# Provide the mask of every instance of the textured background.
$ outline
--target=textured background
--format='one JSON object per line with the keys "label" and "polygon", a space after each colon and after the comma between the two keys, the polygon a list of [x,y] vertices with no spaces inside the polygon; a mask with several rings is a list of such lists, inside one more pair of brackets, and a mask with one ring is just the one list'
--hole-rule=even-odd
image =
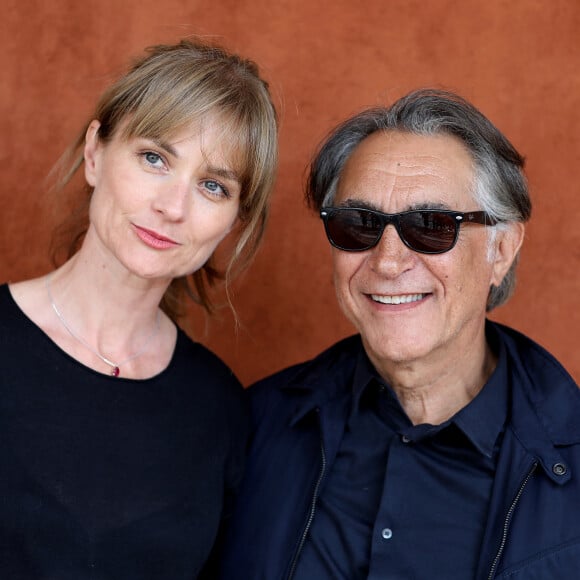
{"label": "textured background", "polygon": [[580,3],[573,0],[205,0],[1,0],[0,45],[2,60],[0,91],[0,162],[1,174],[0,282],[40,275],[50,267],[47,249],[57,201],[46,194],[45,176],[64,148],[75,136],[103,87],[122,71],[127,60],[149,45],[201,34],[257,61],[272,87],[281,116],[281,164],[267,237],[254,266],[234,286],[234,299],[242,325],[236,330],[227,309],[209,323],[193,308],[187,321],[187,328],[228,362],[244,383],[311,356],[352,330],[337,309],[331,282],[329,251],[319,220],[309,213],[303,202],[304,171],[317,145],[333,125],[364,107],[390,102],[412,89],[427,85],[455,90],[476,104],[511,140],[526,157],[534,210],[523,252],[516,296],[492,317],[517,328],[549,348],[580,381],[579,327],[580,253],[579,167],[580,159]]}

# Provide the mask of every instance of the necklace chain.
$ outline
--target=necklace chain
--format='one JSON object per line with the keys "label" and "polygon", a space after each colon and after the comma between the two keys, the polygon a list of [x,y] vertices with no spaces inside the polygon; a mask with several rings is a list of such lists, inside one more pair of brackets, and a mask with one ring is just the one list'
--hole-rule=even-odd
{"label": "necklace chain", "polygon": [[50,303],[54,311],[60,322],[72,338],[81,344],[95,355],[106,364],[111,367],[111,376],[118,377],[120,373],[120,367],[144,354],[150,342],[159,331],[160,321],[159,310],[157,313],[155,328],[146,339],[140,349],[135,353],[118,363],[113,362],[95,349],[80,336],[75,333],[66,321],[56,305],[51,290],[51,280],[52,274],[46,278],[46,288]]}

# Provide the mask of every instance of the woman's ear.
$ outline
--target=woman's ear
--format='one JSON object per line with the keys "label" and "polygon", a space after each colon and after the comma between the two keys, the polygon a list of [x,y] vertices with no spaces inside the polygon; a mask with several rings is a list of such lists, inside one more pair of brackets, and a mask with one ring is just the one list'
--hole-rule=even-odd
{"label": "woman's ear", "polygon": [[99,120],[92,120],[88,127],[85,135],[84,158],[84,162],[85,178],[88,184],[93,187],[96,185],[96,178],[98,170],[98,161],[100,148],[99,145],[99,135],[98,133],[100,126]]}
{"label": "woman's ear", "polygon": [[493,260],[493,264],[492,285],[499,286],[516,258],[524,240],[525,226],[523,222],[511,222],[504,228],[497,232],[495,243],[495,254]]}

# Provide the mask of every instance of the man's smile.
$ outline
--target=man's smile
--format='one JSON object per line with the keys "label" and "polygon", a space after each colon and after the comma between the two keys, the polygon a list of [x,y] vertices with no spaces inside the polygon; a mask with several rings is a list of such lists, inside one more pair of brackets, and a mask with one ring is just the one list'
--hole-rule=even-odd
{"label": "man's smile", "polygon": [[427,294],[420,293],[416,294],[411,294],[389,295],[382,295],[374,294],[370,295],[371,299],[376,302],[384,304],[402,304],[416,302],[421,300],[427,296]]}

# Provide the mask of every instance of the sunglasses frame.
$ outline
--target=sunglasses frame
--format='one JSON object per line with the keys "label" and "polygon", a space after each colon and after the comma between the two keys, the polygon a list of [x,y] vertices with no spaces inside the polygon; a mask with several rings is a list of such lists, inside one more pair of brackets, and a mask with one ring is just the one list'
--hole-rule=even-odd
{"label": "sunglasses frame", "polygon": [[[402,242],[410,249],[418,253],[433,255],[445,253],[453,249],[457,242],[461,224],[478,224],[488,226],[493,226],[497,224],[497,220],[484,211],[461,212],[442,209],[430,209],[410,210],[403,212],[391,214],[368,208],[346,206],[342,207],[329,207],[320,209],[320,216],[324,223],[325,231],[330,244],[341,251],[354,252],[363,252],[374,248],[380,241],[387,225],[393,224]],[[448,249],[429,251],[416,249],[406,240],[401,231],[400,218],[406,215],[418,213],[435,213],[448,215],[454,218],[455,232],[453,241]],[[353,249],[342,247],[332,239],[329,230],[328,219],[334,214],[348,211],[360,211],[369,213],[378,218],[381,225],[377,238],[372,244],[359,249]]]}

